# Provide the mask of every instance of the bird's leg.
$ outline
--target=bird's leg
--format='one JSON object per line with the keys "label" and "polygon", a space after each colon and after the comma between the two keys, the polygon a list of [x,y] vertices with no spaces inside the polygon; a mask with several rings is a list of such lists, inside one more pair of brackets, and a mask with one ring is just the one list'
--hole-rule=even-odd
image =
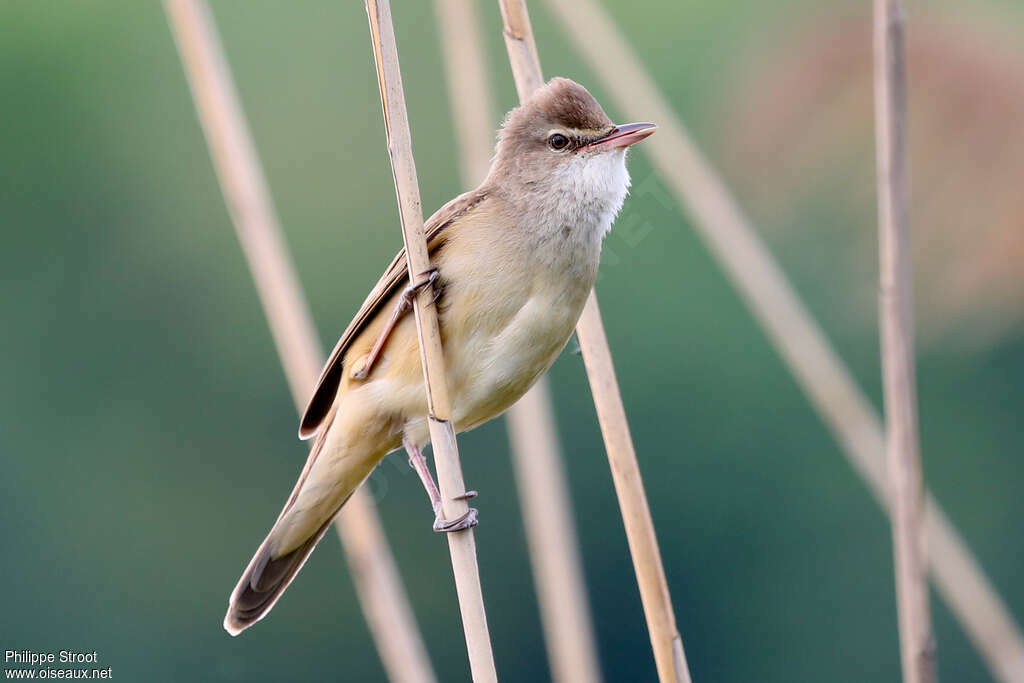
{"label": "bird's leg", "polygon": [[399,321],[412,307],[414,299],[422,289],[433,284],[439,277],[438,267],[434,265],[427,269],[422,275],[428,276],[420,282],[408,285],[399,298],[398,304],[370,351],[367,355],[363,364],[359,369],[352,373],[353,378],[359,380],[366,379],[382,351],[385,344]]}
{"label": "bird's leg", "polygon": [[[409,457],[410,464],[418,474],[429,497],[435,516],[433,528],[437,532],[451,532],[463,530],[478,525],[478,511],[474,508],[469,508],[467,512],[454,520],[447,520],[442,517],[442,503],[440,493],[427,464],[418,446],[407,438],[403,436],[403,445]],[[453,499],[457,500],[467,500],[478,496],[477,491],[469,491]]]}

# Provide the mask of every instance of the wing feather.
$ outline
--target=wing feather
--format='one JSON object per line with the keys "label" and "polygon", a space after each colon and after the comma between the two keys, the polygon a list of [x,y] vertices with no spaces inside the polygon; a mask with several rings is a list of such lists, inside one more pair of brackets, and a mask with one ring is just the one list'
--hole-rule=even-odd
{"label": "wing feather", "polygon": [[[372,290],[342,335],[329,356],[300,422],[299,435],[300,439],[307,439],[316,434],[334,403],[344,370],[344,360],[346,351],[393,294],[409,282],[405,249],[402,247]],[[458,196],[440,208],[424,225],[429,251],[432,255],[445,241],[444,231],[458,218],[468,213],[487,197],[487,192],[481,189]]]}

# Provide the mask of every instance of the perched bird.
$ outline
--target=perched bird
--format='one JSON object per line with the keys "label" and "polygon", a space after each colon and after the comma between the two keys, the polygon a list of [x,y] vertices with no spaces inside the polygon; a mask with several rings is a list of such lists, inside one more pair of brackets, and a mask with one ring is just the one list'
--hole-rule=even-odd
{"label": "perched bird", "polygon": [[624,201],[630,181],[625,165],[627,148],[656,131],[652,123],[615,126],[587,89],[569,79],[555,78],[507,116],[501,128],[492,165],[481,186],[448,202],[425,223],[432,271],[409,277],[404,250],[397,255],[334,347],[300,423],[300,438],[317,436],[307,462],[282,512],[232,592],[224,626],[234,636],[262,618],[278,600],[345,502],[386,454],[404,445],[431,499],[437,531],[455,531],[476,524],[476,510],[456,520],[441,519],[441,498],[420,449],[429,441],[425,392],[411,303],[422,286],[434,286],[456,432],[470,429],[505,412],[549,368],[571,336],[596,277],[602,241]]}

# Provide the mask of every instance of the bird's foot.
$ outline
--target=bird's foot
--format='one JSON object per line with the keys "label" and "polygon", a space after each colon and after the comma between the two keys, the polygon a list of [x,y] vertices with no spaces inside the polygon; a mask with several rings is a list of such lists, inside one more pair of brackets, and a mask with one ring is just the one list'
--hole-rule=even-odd
{"label": "bird's foot", "polygon": [[[439,277],[439,266],[433,265],[422,273],[423,279],[406,287],[402,293],[398,304],[370,351],[364,358],[360,367],[352,372],[351,377],[356,380],[364,380],[368,378],[370,372],[381,354],[385,344],[402,316],[412,309],[413,303],[416,297],[423,288],[433,285]],[[435,293],[434,302],[439,294]]]}
{"label": "bird's foot", "polygon": [[[425,288],[434,284],[440,277],[438,265],[430,265],[424,272],[420,274],[423,279],[418,282],[408,285],[403,292],[401,308],[404,310],[411,308],[413,300],[418,296],[419,292]],[[437,295],[435,294],[435,302]]]}
{"label": "bird's foot", "polygon": [[[472,507],[468,508],[467,512],[453,520],[448,520],[442,517],[441,506],[438,504],[435,509],[436,517],[433,526],[434,531],[440,533],[449,533],[468,529],[478,525],[478,510]],[[455,500],[468,500],[477,497],[478,491],[472,490],[453,498]]]}
{"label": "bird's foot", "polygon": [[442,533],[448,533],[468,529],[478,525],[478,510],[474,508],[469,508],[466,513],[453,520],[447,520],[439,515],[436,517],[432,528],[435,532]]}

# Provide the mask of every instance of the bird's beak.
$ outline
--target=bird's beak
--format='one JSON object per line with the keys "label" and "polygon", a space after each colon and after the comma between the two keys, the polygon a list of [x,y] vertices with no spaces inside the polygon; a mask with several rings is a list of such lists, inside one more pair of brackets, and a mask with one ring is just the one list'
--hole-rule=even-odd
{"label": "bird's beak", "polygon": [[612,131],[603,137],[586,145],[584,149],[600,151],[627,147],[646,138],[655,132],[657,128],[656,124],[645,122],[617,125]]}

